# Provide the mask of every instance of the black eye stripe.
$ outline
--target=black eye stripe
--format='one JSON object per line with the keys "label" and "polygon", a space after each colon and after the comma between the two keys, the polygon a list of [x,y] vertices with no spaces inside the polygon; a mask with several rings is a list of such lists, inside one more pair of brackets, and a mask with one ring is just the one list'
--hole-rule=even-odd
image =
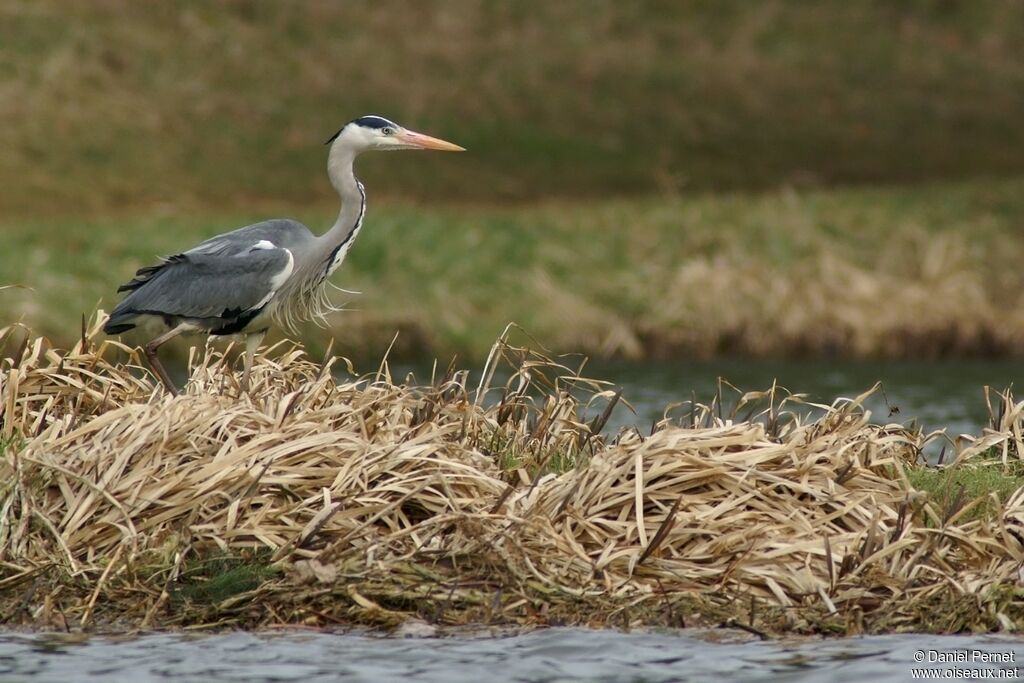
{"label": "black eye stripe", "polygon": [[[385,135],[392,135],[397,131],[398,125],[382,117],[374,115],[367,115],[355,119],[346,125],[354,124],[366,128],[379,130],[383,130]],[[328,139],[325,144],[329,144],[335,140],[345,128],[344,126]]]}
{"label": "black eye stripe", "polygon": [[368,128],[376,129],[393,128],[397,126],[394,123],[382,117],[374,115],[368,115],[355,119],[354,123],[363,127]]}

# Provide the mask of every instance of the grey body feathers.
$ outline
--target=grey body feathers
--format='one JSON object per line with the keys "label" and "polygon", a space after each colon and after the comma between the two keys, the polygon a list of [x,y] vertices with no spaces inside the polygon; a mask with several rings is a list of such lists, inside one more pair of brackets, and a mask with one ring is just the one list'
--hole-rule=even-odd
{"label": "grey body feathers", "polygon": [[206,254],[239,253],[264,240],[268,241],[279,247],[292,250],[308,245],[315,237],[305,225],[290,219],[272,219],[246,226],[211,238],[188,250],[186,254],[202,253]]}
{"label": "grey body feathers", "polygon": [[257,223],[212,238],[183,253],[163,258],[159,264],[140,269],[134,278],[118,290],[130,292],[115,308],[104,328],[109,335],[132,329],[141,315],[159,317],[169,328],[184,322],[212,334],[232,334],[250,331],[254,323],[262,323],[277,294],[293,270],[296,252],[306,248],[316,239],[305,226],[293,220],[278,219]]}

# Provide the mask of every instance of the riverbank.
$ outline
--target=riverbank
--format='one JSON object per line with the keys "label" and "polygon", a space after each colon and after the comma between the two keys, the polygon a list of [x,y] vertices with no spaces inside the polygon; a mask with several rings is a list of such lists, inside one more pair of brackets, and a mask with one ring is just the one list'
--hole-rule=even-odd
{"label": "riverbank", "polygon": [[[1024,178],[1006,180],[899,187],[596,201],[587,203],[555,202],[520,207],[413,206],[377,201],[372,194],[366,228],[333,282],[361,294],[333,293],[349,310],[331,317],[329,332],[310,326],[301,339],[316,357],[333,338],[335,350],[371,367],[398,332],[391,359],[458,356],[478,364],[509,321],[520,323],[537,343],[557,353],[579,351],[596,358],[702,358],[728,354],[759,357],[883,357],[1020,356],[1024,350],[1024,274],[1018,266],[1024,259]],[[291,214],[271,205],[249,215],[153,215],[53,222],[5,221],[0,227],[7,247],[0,252],[0,284],[27,287],[0,290],[0,310],[66,347],[76,341],[80,316],[115,305],[117,286],[159,254],[175,253],[219,232],[270,216]],[[332,206],[295,216],[316,229],[333,221]],[[184,357],[188,345],[167,348]]]}
{"label": "riverbank", "polygon": [[[507,366],[513,376],[505,386],[471,386],[460,371],[441,372],[427,385],[408,386],[383,371],[357,381],[335,381],[330,362],[312,362],[299,349],[278,347],[260,357],[250,395],[238,395],[236,371],[218,352],[195,360],[188,389],[176,399],[155,391],[137,356],[111,342],[97,342],[95,325],[72,351],[59,355],[37,336],[18,344],[7,330],[0,398],[4,454],[0,469],[0,611],[7,626],[73,630],[365,625],[389,629],[414,618],[444,625],[480,624],[630,626],[727,624],[769,635],[906,631],[946,632],[1016,630],[1024,621],[1017,571],[1024,552],[1020,425],[1024,404],[995,403],[994,430],[961,448],[947,478],[923,467],[919,458],[926,436],[897,425],[871,425],[858,400],[838,404],[821,419],[801,423],[778,394],[750,394],[738,406],[692,406],[688,417],[645,433],[600,434],[613,394],[540,356],[505,345],[496,345],[487,367]],[[972,471],[1001,481],[1000,487],[971,490],[961,485]]]}

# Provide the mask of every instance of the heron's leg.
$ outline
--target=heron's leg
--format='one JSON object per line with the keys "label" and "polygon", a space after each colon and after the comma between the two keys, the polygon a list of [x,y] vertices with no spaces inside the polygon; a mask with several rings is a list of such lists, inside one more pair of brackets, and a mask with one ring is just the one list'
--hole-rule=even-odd
{"label": "heron's leg", "polygon": [[257,332],[251,333],[246,336],[246,349],[244,359],[244,368],[241,383],[241,388],[243,392],[248,392],[251,370],[253,365],[255,352],[264,338],[267,330],[262,330]]}
{"label": "heron's leg", "polygon": [[151,366],[169,393],[173,396],[177,396],[178,392],[173,382],[162,365],[157,354],[159,347],[187,330],[188,326],[183,323],[173,328],[167,332],[155,338],[144,346],[144,351]]}

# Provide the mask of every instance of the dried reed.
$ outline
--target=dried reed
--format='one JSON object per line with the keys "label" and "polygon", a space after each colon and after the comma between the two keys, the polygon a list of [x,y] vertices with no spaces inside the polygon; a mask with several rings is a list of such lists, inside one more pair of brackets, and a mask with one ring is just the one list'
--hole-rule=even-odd
{"label": "dried reed", "polygon": [[[376,376],[341,381],[332,372],[333,360],[314,363],[297,347],[279,346],[259,357],[250,394],[239,394],[228,356],[214,351],[194,354],[187,391],[175,399],[159,391],[133,350],[98,338],[95,322],[66,353],[15,327],[0,330],[0,447],[0,622],[62,628],[270,626],[368,623],[384,627],[414,616],[444,623],[584,623],[596,625],[731,623],[762,633],[1015,628],[1024,620],[1018,587],[1024,551],[1024,490],[1015,492],[995,514],[968,519],[963,504],[948,510],[911,486],[905,472],[919,465],[926,436],[903,427],[872,425],[860,398],[835,402],[819,419],[802,421],[776,391],[744,395],[729,416],[719,401],[692,407],[686,419],[662,422],[649,436],[630,429],[610,438],[600,431],[619,395],[544,357],[498,342],[476,388],[454,368],[422,387],[393,381],[385,364]],[[995,452],[1006,462],[1020,460],[1023,405],[1005,395],[994,428],[958,453],[961,460]],[[505,385],[492,385],[499,364],[512,372]]]}

